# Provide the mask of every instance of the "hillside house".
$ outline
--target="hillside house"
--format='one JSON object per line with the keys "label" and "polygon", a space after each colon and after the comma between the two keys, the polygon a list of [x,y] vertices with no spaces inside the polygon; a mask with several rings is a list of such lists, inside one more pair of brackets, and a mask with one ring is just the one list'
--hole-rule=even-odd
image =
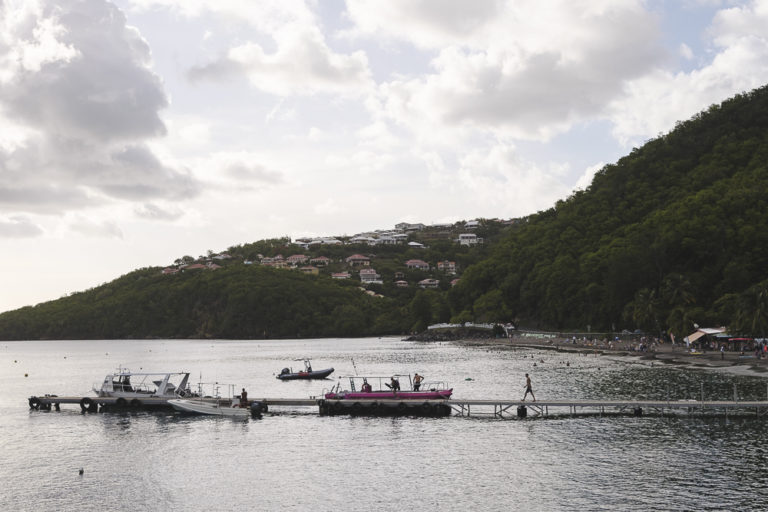
{"label": "hillside house", "polygon": [[483,239],[478,237],[473,233],[466,233],[458,235],[460,237],[456,240],[460,245],[471,246],[477,245],[483,243]]}
{"label": "hillside house", "polygon": [[456,278],[451,281],[450,284],[452,287],[457,285],[459,283],[460,279],[461,278]]}
{"label": "hillside house", "polygon": [[183,272],[184,271],[189,270],[199,270],[208,268],[204,265],[200,263],[196,263],[188,265],[182,267]]}
{"label": "hillside house", "polygon": [[436,279],[431,278],[427,278],[418,282],[418,285],[422,288],[438,288],[439,286],[439,281]]}
{"label": "hillside house", "polygon": [[310,264],[320,267],[321,266],[325,266],[329,265],[330,261],[330,258],[324,256],[321,256],[310,259]]}
{"label": "hillside house", "polygon": [[353,266],[370,266],[370,258],[363,255],[358,254],[354,254],[354,255],[347,257],[345,261],[348,265]]}
{"label": "hillside house", "polygon": [[383,284],[382,280],[380,275],[376,273],[375,269],[369,268],[364,268],[366,269],[361,269],[359,273],[361,282],[367,284]]}
{"label": "hillside house", "polygon": [[301,254],[290,255],[286,260],[287,264],[294,267],[306,263],[308,260],[308,256]]}
{"label": "hillside house", "polygon": [[425,270],[425,271],[429,270],[429,264],[421,260],[416,259],[406,260],[405,264],[407,268],[412,269]]}
{"label": "hillside house", "polygon": [[355,236],[349,240],[349,244],[359,244],[372,245],[376,245],[378,239],[368,236]]}
{"label": "hillside house", "polygon": [[299,268],[300,272],[304,273],[305,274],[317,275],[319,274],[319,270],[317,267],[313,266],[304,266]]}
{"label": "hillside house", "polygon": [[161,273],[165,275],[170,274],[174,274],[178,272],[179,271],[177,268],[171,267],[166,267],[168,268],[164,268]]}
{"label": "hillside house", "polygon": [[340,272],[338,273],[332,273],[331,276],[334,279],[349,279],[351,276],[349,272]]}
{"label": "hillside house", "polygon": [[407,288],[409,285],[407,281],[403,280],[398,280],[394,283],[396,287],[401,288]]}
{"label": "hillside house", "polygon": [[412,241],[407,244],[407,245],[412,248],[423,249],[425,248],[425,246],[418,242]]}
{"label": "hillside house", "polygon": [[406,232],[420,231],[424,230],[426,226],[420,223],[415,224],[407,223],[400,223],[396,225],[395,224],[395,228],[400,231]]}
{"label": "hillside house", "polygon": [[442,271],[450,275],[455,275],[457,270],[455,261],[445,261],[438,261],[437,266],[438,270]]}

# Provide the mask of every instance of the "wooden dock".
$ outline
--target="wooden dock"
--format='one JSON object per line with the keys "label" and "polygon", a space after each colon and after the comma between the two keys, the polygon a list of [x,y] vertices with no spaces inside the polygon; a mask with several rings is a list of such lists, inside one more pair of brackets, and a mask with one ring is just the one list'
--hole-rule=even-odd
{"label": "wooden dock", "polygon": [[486,415],[502,418],[512,416],[522,417],[535,416],[591,414],[630,414],[638,417],[647,414],[662,415],[680,412],[691,414],[729,415],[740,414],[749,414],[764,417],[768,412],[768,401],[708,401],[686,400],[577,400],[573,399],[529,401],[515,400],[451,400],[446,401],[459,416]]}
{"label": "wooden dock", "polygon": [[[573,399],[529,401],[496,399],[492,400],[456,399],[423,401],[390,399],[370,400],[327,400],[320,398],[254,398],[248,402],[259,402],[273,410],[289,407],[316,407],[319,413],[325,415],[347,414],[370,415],[481,416],[500,418],[520,418],[533,417],[617,414],[638,416],[682,413],[702,415],[750,415],[760,417],[768,416],[768,401],[633,400],[579,400]],[[167,399],[156,397],[127,400],[123,398],[88,396],[66,396],[46,395],[30,397],[28,401],[31,409],[40,410],[59,410],[62,404],[78,405],[83,412],[97,412],[108,408],[124,409],[135,409],[168,407]]]}

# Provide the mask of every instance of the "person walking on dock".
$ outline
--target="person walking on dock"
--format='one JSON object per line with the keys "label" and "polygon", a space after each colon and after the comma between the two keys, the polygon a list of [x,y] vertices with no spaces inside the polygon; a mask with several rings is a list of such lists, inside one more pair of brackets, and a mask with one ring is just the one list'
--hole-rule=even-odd
{"label": "person walking on dock", "polygon": [[525,387],[526,389],[524,397],[523,396],[522,401],[525,401],[526,397],[530,393],[533,398],[534,403],[536,401],[534,393],[533,393],[531,381],[529,374],[525,373],[526,381]]}

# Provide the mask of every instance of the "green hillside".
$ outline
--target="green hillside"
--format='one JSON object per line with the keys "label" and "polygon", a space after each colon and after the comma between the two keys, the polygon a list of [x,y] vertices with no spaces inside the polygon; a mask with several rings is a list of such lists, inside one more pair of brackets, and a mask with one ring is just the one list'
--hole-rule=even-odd
{"label": "green hillside", "polygon": [[674,131],[649,142],[598,173],[590,187],[529,218],[526,226],[495,246],[491,257],[468,270],[459,285],[450,293],[452,307],[463,318],[509,318],[526,327],[602,331],[632,329],[688,335],[694,325],[728,325],[731,331],[760,335],[767,334],[768,281],[768,86],[712,106],[689,121],[679,123]]}
{"label": "green hillside", "polygon": [[[422,330],[431,323],[449,321],[451,316],[446,294],[456,276],[437,268],[439,262],[450,258],[461,270],[487,256],[487,246],[463,247],[453,241],[463,229],[463,222],[451,226],[425,230],[409,235],[410,240],[430,244],[425,248],[413,248],[405,244],[376,247],[352,244],[315,246],[305,250],[286,239],[265,240],[227,248],[225,259],[209,250],[209,256],[182,256],[168,269],[176,273],[164,274],[161,267],[139,269],[102,286],[53,301],[0,314],[0,339],[111,339],[134,338],[222,338],[245,339],[350,336],[401,334]],[[474,232],[492,244],[507,228],[498,221],[482,221]],[[258,263],[298,254],[307,257],[306,268],[300,265],[277,268]],[[359,276],[361,268],[374,268],[382,282],[363,286]],[[369,266],[361,267],[350,265],[344,259],[359,253],[370,259]],[[316,275],[302,273],[312,269],[308,262],[317,257],[328,258],[327,264],[315,267]],[[429,264],[429,270],[409,269],[406,262],[418,258]],[[423,279],[434,279],[435,289],[423,289],[417,284]],[[349,279],[332,279],[332,273],[349,272]],[[396,281],[407,283],[405,288],[397,286]]]}
{"label": "green hillside", "polygon": [[[102,286],[46,303],[0,314],[0,339],[187,338],[281,338],[401,334],[423,329],[431,323],[453,321],[510,322],[525,328],[602,332],[640,329],[651,333],[689,334],[694,325],[728,325],[730,332],[764,336],[768,329],[768,86],[717,104],[598,172],[589,188],[559,202],[550,209],[511,223],[485,219],[471,232],[484,239],[484,244],[468,247],[456,243],[456,237],[469,229],[464,222],[409,232],[407,241],[427,246],[350,244],[309,246],[304,250],[287,239],[265,240],[227,248],[227,258],[185,256],[177,259],[170,274],[163,274],[160,267],[137,270]],[[360,270],[345,259],[354,254],[365,256],[381,282],[362,286]],[[283,264],[292,255],[305,255],[308,261],[287,269],[267,266]],[[406,262],[415,258],[427,262],[429,270],[408,268]],[[449,261],[456,264],[456,274],[437,267]],[[333,279],[332,274],[349,272],[349,279]],[[312,258],[328,258],[322,265],[312,266]],[[425,279],[431,279],[431,289],[421,289]],[[200,270],[185,265],[200,263]]]}

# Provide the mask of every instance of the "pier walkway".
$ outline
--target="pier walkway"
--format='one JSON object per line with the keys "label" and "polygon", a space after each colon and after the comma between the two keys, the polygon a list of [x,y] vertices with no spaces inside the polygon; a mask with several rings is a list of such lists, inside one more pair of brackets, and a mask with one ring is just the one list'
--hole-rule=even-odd
{"label": "pier walkway", "polygon": [[[635,400],[585,400],[571,399],[530,401],[497,399],[487,400],[465,399],[429,400],[425,401],[389,399],[371,400],[327,400],[315,397],[305,398],[264,398],[252,397],[250,401],[261,402],[273,411],[288,407],[316,407],[320,414],[336,414],[399,413],[404,415],[417,414],[447,416],[487,416],[499,418],[589,415],[590,414],[661,415],[677,413],[704,415],[751,415],[763,418],[768,415],[768,401]],[[127,401],[110,397],[89,396],[85,397],[45,395],[29,397],[30,409],[59,410],[61,404],[77,404],[85,412],[96,412],[105,407],[136,408],[168,406],[164,398],[144,398],[140,401]]]}

